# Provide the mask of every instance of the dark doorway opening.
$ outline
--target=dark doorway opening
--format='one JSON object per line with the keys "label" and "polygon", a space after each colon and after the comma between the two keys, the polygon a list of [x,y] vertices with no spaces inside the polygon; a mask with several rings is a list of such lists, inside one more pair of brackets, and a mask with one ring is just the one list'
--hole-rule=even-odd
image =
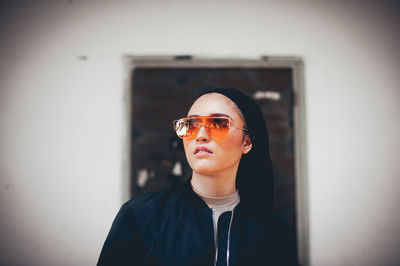
{"label": "dark doorway opening", "polygon": [[150,67],[142,67],[138,66],[133,69],[131,80],[131,120],[131,197],[163,188],[188,178],[192,172],[186,161],[181,141],[176,136],[173,130],[172,121],[178,118],[185,117],[199,89],[211,87],[234,87],[246,93],[254,98],[260,106],[266,120],[270,137],[270,151],[273,163],[275,178],[275,209],[292,223],[296,224],[295,169],[295,146],[293,108],[295,101],[293,86],[293,73],[292,68],[234,67]]}

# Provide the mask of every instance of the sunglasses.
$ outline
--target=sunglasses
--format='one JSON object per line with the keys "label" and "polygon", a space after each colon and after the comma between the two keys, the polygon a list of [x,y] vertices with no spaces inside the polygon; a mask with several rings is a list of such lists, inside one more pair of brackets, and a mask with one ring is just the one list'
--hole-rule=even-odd
{"label": "sunglasses", "polygon": [[201,126],[205,127],[209,135],[214,139],[222,139],[228,132],[231,127],[237,128],[247,132],[247,129],[243,128],[236,127],[232,125],[232,119],[228,117],[208,116],[195,116],[197,117],[184,118],[173,121],[174,128],[178,137],[183,139],[188,140],[195,138]]}

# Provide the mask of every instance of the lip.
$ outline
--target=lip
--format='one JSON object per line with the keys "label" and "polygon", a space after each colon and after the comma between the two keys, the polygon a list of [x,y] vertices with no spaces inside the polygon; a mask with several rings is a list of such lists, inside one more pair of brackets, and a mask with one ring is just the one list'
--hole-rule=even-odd
{"label": "lip", "polygon": [[194,151],[194,154],[197,155],[205,155],[214,153],[206,147],[204,146],[198,146],[200,147],[196,147]]}

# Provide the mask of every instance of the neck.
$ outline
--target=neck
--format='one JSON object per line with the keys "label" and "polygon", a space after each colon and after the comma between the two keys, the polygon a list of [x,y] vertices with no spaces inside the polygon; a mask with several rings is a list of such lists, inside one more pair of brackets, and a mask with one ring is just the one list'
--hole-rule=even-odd
{"label": "neck", "polygon": [[193,171],[191,182],[192,187],[198,191],[209,196],[222,197],[234,194],[237,190],[236,189],[236,177],[237,169],[234,171],[230,171],[222,173],[207,175],[201,174]]}

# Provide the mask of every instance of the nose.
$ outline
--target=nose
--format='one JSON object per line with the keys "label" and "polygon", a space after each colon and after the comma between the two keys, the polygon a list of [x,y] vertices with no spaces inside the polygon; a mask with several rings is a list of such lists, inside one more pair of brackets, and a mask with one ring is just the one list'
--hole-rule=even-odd
{"label": "nose", "polygon": [[198,130],[196,137],[196,141],[203,142],[208,142],[209,140],[209,135],[207,131],[207,128],[203,125],[202,124]]}

